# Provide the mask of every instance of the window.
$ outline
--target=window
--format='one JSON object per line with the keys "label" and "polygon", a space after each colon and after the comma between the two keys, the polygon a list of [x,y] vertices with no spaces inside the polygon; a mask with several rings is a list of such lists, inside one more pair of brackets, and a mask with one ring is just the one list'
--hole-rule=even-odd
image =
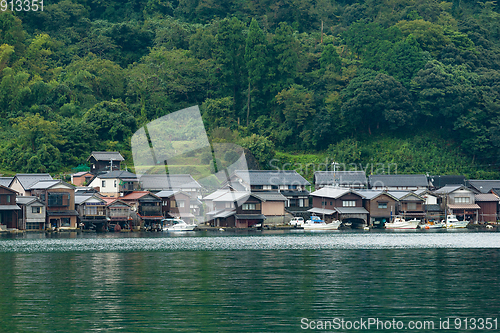
{"label": "window", "polygon": [[7,195],[7,203],[10,203],[11,201],[11,195]]}
{"label": "window", "polygon": [[271,185],[271,189],[277,189],[275,190],[279,189],[279,186],[278,185]]}
{"label": "window", "polygon": [[185,207],[185,203],[184,200],[178,200],[177,202],[177,206],[180,208],[184,208]]}
{"label": "window", "polygon": [[98,215],[97,212],[97,206],[87,206],[86,204],[85,209],[85,214],[88,215]]}
{"label": "window", "polygon": [[41,207],[32,207],[32,213],[35,214],[40,214],[41,212]]}
{"label": "window", "polygon": [[455,204],[464,203],[468,203],[466,204],[470,203],[470,198],[468,197],[455,197]]}
{"label": "window", "polygon": [[343,203],[343,207],[355,207],[356,205],[356,201],[352,200],[346,200],[341,203]]}
{"label": "window", "polygon": [[321,205],[323,206],[323,207],[327,205],[327,202],[326,201],[322,201]]}
{"label": "window", "polygon": [[332,200],[331,202],[330,200],[330,206],[334,205],[333,204]]}
{"label": "window", "polygon": [[58,206],[69,206],[70,196],[68,193],[48,193],[48,205],[49,207]]}
{"label": "window", "polygon": [[117,185],[117,180],[114,180],[114,186],[116,189]]}
{"label": "window", "polygon": [[293,190],[297,189],[297,185],[290,185],[289,184],[288,189],[295,189]]}
{"label": "window", "polygon": [[251,203],[249,204],[243,204],[242,206],[242,210],[256,210],[256,205],[255,203]]}
{"label": "window", "polygon": [[231,202],[225,202],[225,208],[233,208],[233,203]]}
{"label": "window", "polygon": [[378,208],[381,209],[386,209],[387,207],[387,202],[378,202]]}
{"label": "window", "polygon": [[107,181],[103,180],[101,182],[103,188],[106,187],[106,182]]}
{"label": "window", "polygon": [[407,203],[407,209],[410,210],[416,210],[417,208],[417,204],[413,202],[414,203]]}
{"label": "window", "polygon": [[263,185],[263,189],[266,190],[270,190],[271,189],[271,185]]}

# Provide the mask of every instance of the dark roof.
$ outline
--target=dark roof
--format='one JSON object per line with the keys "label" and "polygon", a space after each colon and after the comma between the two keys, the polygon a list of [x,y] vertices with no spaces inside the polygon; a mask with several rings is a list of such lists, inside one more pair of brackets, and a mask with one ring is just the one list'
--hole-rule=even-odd
{"label": "dark roof", "polygon": [[364,171],[336,171],[335,173],[332,171],[316,171],[314,174],[314,181],[315,185],[353,185],[366,186],[368,182]]}
{"label": "dark roof", "polygon": [[266,171],[264,170],[251,170],[245,171],[241,170],[234,173],[237,177],[244,179],[248,179],[251,185],[277,185],[275,186],[284,185],[311,185],[308,181],[295,171],[281,170]]}
{"label": "dark roof", "polygon": [[116,171],[112,171],[105,173],[98,174],[97,177],[101,179],[113,179],[111,178],[138,180],[136,174],[134,174],[128,171],[122,170],[114,170]]}
{"label": "dark roof", "polygon": [[237,214],[239,215],[235,215],[236,219],[240,219],[257,220],[265,220],[266,218],[264,215],[260,214]]}
{"label": "dark roof", "polygon": [[148,190],[154,191],[183,189],[192,188],[201,188],[201,186],[191,175],[187,174],[177,174],[163,175],[145,174],[139,177],[142,188]]}
{"label": "dark roof", "polygon": [[422,174],[423,175],[373,175],[369,176],[370,187],[428,187],[429,183],[427,179],[427,176]]}
{"label": "dark roof", "polygon": [[124,161],[124,159],[120,153],[118,152],[103,152],[93,151],[87,160],[88,162],[92,156],[95,160],[100,161],[112,161],[110,160],[117,161]]}
{"label": "dark roof", "polygon": [[439,188],[447,185],[454,184],[466,185],[466,180],[465,176],[461,175],[432,175],[434,176],[429,176],[429,181],[434,188]]}
{"label": "dark roof", "polygon": [[9,210],[9,211],[12,210],[21,210],[21,208],[16,204],[12,204],[10,205],[0,205],[0,211]]}
{"label": "dark roof", "polygon": [[431,212],[438,212],[442,211],[440,205],[438,204],[428,204],[424,205],[426,211]]}
{"label": "dark roof", "polygon": [[21,185],[24,189],[28,189],[34,184],[41,180],[53,180],[53,178],[49,175],[51,174],[43,173],[40,173],[36,174],[16,174],[14,178],[17,178]]}
{"label": "dark roof", "polygon": [[14,178],[15,177],[0,177],[0,185],[2,185],[6,187],[10,187],[9,186]]}
{"label": "dark roof", "polygon": [[491,189],[496,188],[500,188],[500,180],[469,180],[469,186],[475,189],[481,193],[487,193],[491,191]]}
{"label": "dark roof", "polygon": [[287,198],[280,193],[278,192],[268,192],[265,191],[261,192],[253,192],[251,193],[253,196],[258,198],[264,202],[267,201],[287,201]]}

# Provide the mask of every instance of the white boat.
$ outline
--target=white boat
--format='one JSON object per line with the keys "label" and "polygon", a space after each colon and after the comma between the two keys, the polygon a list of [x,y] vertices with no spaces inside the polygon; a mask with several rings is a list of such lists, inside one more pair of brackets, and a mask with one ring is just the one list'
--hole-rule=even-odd
{"label": "white boat", "polygon": [[192,231],[196,228],[196,224],[188,224],[181,219],[165,219],[161,221],[164,223],[163,230],[164,231],[172,232],[175,231]]}
{"label": "white boat", "polygon": [[466,228],[469,223],[470,222],[465,220],[463,221],[459,221],[456,217],[455,215],[447,215],[446,218],[446,220],[442,221],[446,226],[446,228],[454,229],[457,228]]}
{"label": "white boat", "polygon": [[404,217],[396,216],[393,222],[391,222],[385,223],[385,228],[388,229],[415,229],[417,228],[421,221],[417,219],[413,219],[408,221],[403,218]]}
{"label": "white boat", "polygon": [[309,220],[305,221],[302,225],[303,229],[306,230],[336,230],[340,227],[341,221],[336,220],[331,222],[332,223],[327,223],[319,218],[318,216],[311,216]]}

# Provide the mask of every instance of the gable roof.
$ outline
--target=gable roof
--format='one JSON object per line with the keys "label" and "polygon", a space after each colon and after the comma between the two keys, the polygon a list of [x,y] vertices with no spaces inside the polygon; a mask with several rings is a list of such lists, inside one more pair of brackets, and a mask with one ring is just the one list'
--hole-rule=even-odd
{"label": "gable roof", "polygon": [[469,185],[476,190],[481,193],[486,193],[490,192],[493,188],[500,188],[500,180],[469,180]]}
{"label": "gable roof", "polygon": [[372,200],[373,200],[378,197],[385,194],[395,200],[399,200],[390,193],[386,191],[378,190],[356,190],[355,192],[362,195],[365,199]]}
{"label": "gable roof", "polygon": [[41,205],[43,205],[42,203],[37,197],[33,196],[17,196],[16,199],[16,203],[22,205],[27,205],[37,202]]}
{"label": "gable roof", "polygon": [[369,178],[370,187],[429,187],[429,183],[427,179],[427,176],[422,174],[423,175],[370,175]]}
{"label": "gable roof", "polygon": [[41,180],[53,180],[53,178],[47,173],[39,173],[35,174],[16,174],[13,179],[17,179],[23,188],[24,189],[28,189],[34,184]]}
{"label": "gable roof", "polygon": [[337,172],[329,171],[316,171],[314,174],[314,185],[333,185],[337,184],[342,185],[360,185],[365,186],[368,182],[364,171],[335,171]]}
{"label": "gable roof", "polygon": [[53,187],[58,184],[61,184],[70,189],[75,189],[76,187],[61,180],[41,180],[32,185],[29,189],[31,190],[44,189],[49,189]]}
{"label": "gable roof", "polygon": [[14,178],[15,177],[0,177],[0,185],[2,185],[6,187],[9,187],[11,183]]}
{"label": "gable roof", "polygon": [[270,171],[262,170],[238,170],[233,173],[237,177],[245,180],[249,180],[250,185],[273,185],[277,186],[282,185],[310,185],[310,183],[304,178],[294,170],[274,170]]}
{"label": "gable roof", "polygon": [[92,198],[96,199],[107,204],[107,201],[100,197],[95,195],[90,195],[86,194],[88,195],[75,195],[75,204],[78,205],[85,203],[88,200]]}
{"label": "gable roof", "polygon": [[337,199],[341,197],[346,194],[351,193],[355,194],[361,197],[361,198],[365,198],[362,194],[357,191],[345,188],[340,188],[327,186],[322,188],[311,193],[309,194],[312,196],[325,197],[330,198]]}
{"label": "gable roof", "polygon": [[433,192],[433,193],[438,194],[448,194],[460,189],[464,189],[472,192],[471,189],[468,188],[463,185],[457,184],[453,185],[448,185],[438,189]]}
{"label": "gable roof", "polygon": [[213,199],[214,202],[232,202],[239,201],[244,198],[250,196],[250,192],[242,191],[244,192],[236,191],[232,191],[225,194],[224,194],[217,198]]}
{"label": "gable roof", "polygon": [[15,194],[19,193],[13,189],[3,185],[0,185],[0,188],[2,188],[13,193],[17,193]]}
{"label": "gable roof", "polygon": [[203,200],[212,200],[217,198],[231,191],[228,189],[219,189],[215,191],[204,197],[203,196]]}
{"label": "gable roof", "polygon": [[161,200],[162,199],[148,191],[134,191],[122,197],[120,197],[120,200],[137,200],[148,195],[150,195],[155,198],[159,200]]}
{"label": "gable roof", "polygon": [[93,151],[86,161],[88,161],[93,157],[95,160],[100,161],[112,161],[110,160],[117,161],[124,161],[124,159],[120,153],[119,152]]}
{"label": "gable roof", "polygon": [[101,179],[126,179],[130,181],[138,181],[136,174],[134,174],[128,171],[122,170],[114,170],[116,171],[112,171],[104,173],[98,174],[97,177]]}
{"label": "gable roof", "polygon": [[74,174],[72,174],[72,177],[80,177],[84,175],[88,174],[93,176],[91,172],[87,171],[80,171],[82,172],[78,172]]}
{"label": "gable roof", "polygon": [[139,180],[143,189],[152,190],[152,191],[157,190],[169,190],[194,188],[199,189],[202,187],[191,175],[187,174],[170,174],[166,175],[150,174],[145,174],[141,176],[140,175]]}

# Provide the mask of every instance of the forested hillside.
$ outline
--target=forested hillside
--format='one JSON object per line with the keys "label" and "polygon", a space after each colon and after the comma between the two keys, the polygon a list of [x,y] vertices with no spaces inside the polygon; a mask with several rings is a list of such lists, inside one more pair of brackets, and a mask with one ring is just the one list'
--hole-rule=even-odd
{"label": "forested hillside", "polygon": [[500,162],[500,10],[495,1],[369,0],[364,1],[304,0],[257,1],[163,0],[57,0],[45,3],[44,12],[0,12],[0,168],[3,172],[57,172],[81,165],[92,150],[120,150],[130,163],[130,137],[142,124],[187,106],[200,105],[209,134],[214,142],[234,141],[253,152],[261,168],[269,168],[269,160],[278,152],[279,160],[290,161],[295,156],[330,156],[342,163],[402,163],[398,172],[463,173],[470,177],[498,177]]}

